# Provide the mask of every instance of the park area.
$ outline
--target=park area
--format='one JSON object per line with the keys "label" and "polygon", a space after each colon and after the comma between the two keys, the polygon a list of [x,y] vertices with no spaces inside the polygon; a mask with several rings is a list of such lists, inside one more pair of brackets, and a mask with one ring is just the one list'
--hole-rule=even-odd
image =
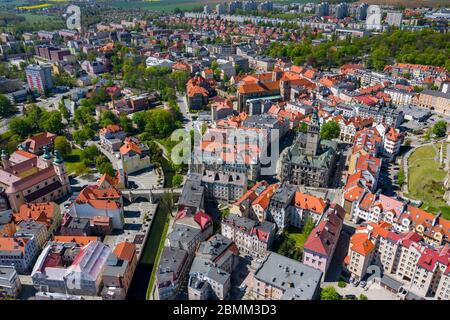
{"label": "park area", "polygon": [[314,227],[314,223],[312,219],[308,218],[303,228],[301,229],[291,226],[286,229],[280,238],[275,245],[275,249],[274,251],[280,254],[291,258],[296,260],[300,260],[302,256],[304,244]]}
{"label": "park area", "polygon": [[[421,208],[429,212],[435,213],[442,212],[443,217],[450,220],[450,208],[443,198],[444,194],[443,181],[446,176],[446,171],[440,166],[439,159],[439,145],[427,145],[417,148],[411,155],[408,161],[408,193],[406,196],[414,199],[423,201]],[[448,148],[447,144],[444,148]]]}

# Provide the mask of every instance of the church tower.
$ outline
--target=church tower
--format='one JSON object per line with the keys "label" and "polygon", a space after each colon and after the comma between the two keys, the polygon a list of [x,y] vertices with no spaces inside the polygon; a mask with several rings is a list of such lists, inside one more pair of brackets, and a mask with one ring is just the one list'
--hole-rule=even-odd
{"label": "church tower", "polygon": [[58,150],[54,152],[55,155],[53,163],[53,165],[55,172],[59,178],[63,186],[67,186],[67,192],[71,191],[70,190],[70,185],[69,180],[64,162]]}
{"label": "church tower", "polygon": [[317,155],[317,150],[319,145],[320,135],[319,137],[320,131],[320,127],[318,115],[316,110],[314,110],[312,116],[311,115],[311,120],[308,126],[306,137],[306,143],[305,154],[309,156],[313,156]]}
{"label": "church tower", "polygon": [[44,153],[42,157],[42,158],[45,162],[47,165],[47,167],[50,167],[52,160],[53,157],[47,146],[44,146],[43,149]]}

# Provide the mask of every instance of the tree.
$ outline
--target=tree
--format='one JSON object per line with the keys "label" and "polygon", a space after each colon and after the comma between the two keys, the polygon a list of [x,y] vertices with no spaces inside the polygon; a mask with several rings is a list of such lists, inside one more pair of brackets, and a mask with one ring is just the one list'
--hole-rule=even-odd
{"label": "tree", "polygon": [[359,295],[359,300],[368,300],[368,297],[366,295],[362,294]]}
{"label": "tree", "polygon": [[397,177],[397,182],[399,186],[402,186],[405,182],[405,174],[403,170],[399,170]]}
{"label": "tree", "polygon": [[102,128],[106,127],[109,125],[116,124],[118,121],[117,117],[115,115],[112,111],[108,110],[104,111],[103,111],[100,116],[100,120],[99,123]]}
{"label": "tree", "polygon": [[131,119],[126,115],[125,114],[121,114],[119,118],[119,123],[123,130],[127,133],[131,133],[133,130],[133,123]]}
{"label": "tree", "polygon": [[440,120],[435,123],[433,127],[433,134],[438,137],[444,137],[446,134],[447,129],[447,125],[446,121],[442,120]]}
{"label": "tree", "polygon": [[320,295],[321,300],[341,300],[341,296],[337,293],[334,287],[329,286],[324,288],[323,288]]}
{"label": "tree", "polygon": [[23,138],[27,137],[31,132],[32,134],[32,126],[29,120],[25,117],[16,117],[18,116],[11,118],[10,122],[9,123],[9,128],[13,133],[18,135],[22,138]]}
{"label": "tree", "polygon": [[48,114],[42,124],[42,128],[46,131],[57,134],[61,134],[63,130],[64,126],[62,122],[62,117],[60,112],[56,111]]}
{"label": "tree", "polygon": [[96,157],[100,155],[100,151],[98,150],[97,146],[93,145],[90,145],[83,149],[80,156],[84,163],[87,165],[93,164]]}
{"label": "tree", "polygon": [[329,121],[322,125],[320,132],[320,135],[321,139],[327,140],[331,140],[339,137],[340,133],[340,128],[337,122],[333,121]]}
{"label": "tree", "polygon": [[12,105],[10,101],[5,95],[1,94],[0,95],[0,117],[6,117],[12,114],[16,111],[16,108]]}
{"label": "tree", "polygon": [[58,106],[58,109],[61,114],[61,115],[65,120],[69,121],[70,119],[70,113],[65,106],[63,101],[61,100]]}
{"label": "tree", "polygon": [[72,150],[70,143],[67,141],[66,137],[62,136],[57,136],[59,137],[56,137],[54,145],[55,150],[59,151],[59,152],[63,158],[64,158],[70,155]]}
{"label": "tree", "polygon": [[172,179],[172,186],[175,187],[180,187],[183,182],[183,176],[179,174],[175,174]]}

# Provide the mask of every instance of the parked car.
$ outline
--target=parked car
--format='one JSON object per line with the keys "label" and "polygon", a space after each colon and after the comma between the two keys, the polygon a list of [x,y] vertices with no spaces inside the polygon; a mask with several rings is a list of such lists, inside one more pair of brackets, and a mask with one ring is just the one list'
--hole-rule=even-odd
{"label": "parked car", "polygon": [[361,281],[359,285],[362,289],[363,288],[367,285],[367,282],[365,281]]}
{"label": "parked car", "polygon": [[357,279],[354,283],[354,285],[356,288],[359,284],[361,282],[358,280]]}
{"label": "parked car", "polygon": [[347,299],[356,299],[356,295],[352,294],[347,294],[349,295],[345,295],[344,298]]}
{"label": "parked car", "polygon": [[247,284],[245,284],[241,286],[240,285],[239,289],[241,292],[245,292],[247,288]]}

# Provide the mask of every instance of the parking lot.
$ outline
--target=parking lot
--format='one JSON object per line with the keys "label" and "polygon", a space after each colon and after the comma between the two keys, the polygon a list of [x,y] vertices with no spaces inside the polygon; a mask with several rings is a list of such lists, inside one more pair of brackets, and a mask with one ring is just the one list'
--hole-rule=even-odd
{"label": "parking lot", "polygon": [[367,285],[364,289],[360,286],[356,287],[352,284],[347,284],[346,288],[339,288],[337,281],[332,283],[322,283],[321,288],[330,286],[334,287],[339,294],[343,297],[347,297],[352,296],[356,297],[356,300],[362,294],[367,296],[368,300],[400,300],[398,296],[374,283],[367,284]]}

